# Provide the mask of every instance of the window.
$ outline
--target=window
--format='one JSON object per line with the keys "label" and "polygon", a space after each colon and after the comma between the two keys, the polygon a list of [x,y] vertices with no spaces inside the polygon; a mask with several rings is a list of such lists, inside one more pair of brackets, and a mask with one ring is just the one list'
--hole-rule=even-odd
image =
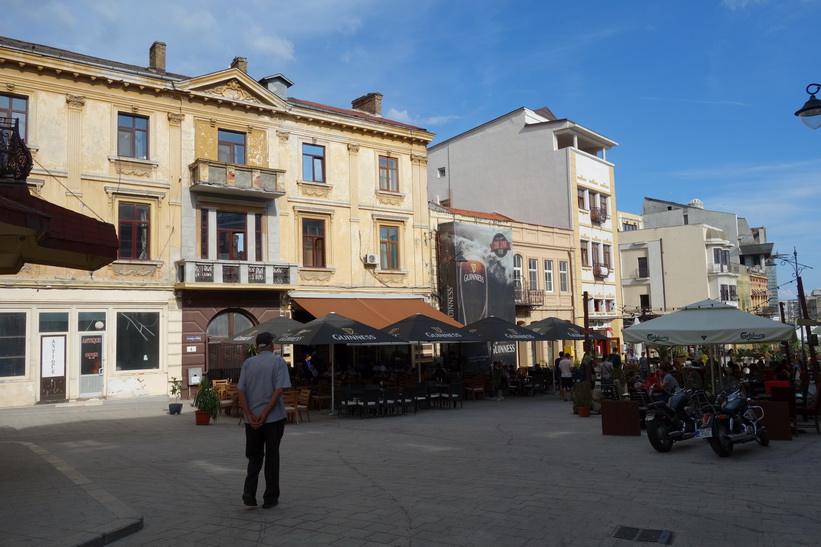
{"label": "window", "polygon": [[399,270],[399,228],[395,226],[379,226],[380,242],[380,268],[387,270]]}
{"label": "window", "polygon": [[638,278],[649,278],[649,273],[648,258],[646,257],[638,257],[637,262],[638,260]]}
{"label": "window", "polygon": [[544,260],[544,270],[545,292],[553,292],[553,260]]}
{"label": "window", "polygon": [[580,254],[581,252],[581,263],[583,267],[590,267],[588,244],[589,246],[589,242],[585,240],[581,240],[580,245],[581,249]]}
{"label": "window", "polygon": [[438,178],[442,178],[446,176],[446,169],[445,167],[441,167],[437,169]]}
{"label": "window", "polygon": [[602,213],[607,214],[608,210],[608,197],[604,195],[600,195],[599,202],[599,209],[600,207]]}
{"label": "window", "polygon": [[684,225],[688,225],[689,223],[689,215],[687,214],[683,214],[683,223]]}
{"label": "window", "polygon": [[263,261],[263,243],[262,220],[262,214],[257,213],[254,215],[255,223],[255,260],[259,262]]}
{"label": "window", "polygon": [[26,314],[22,312],[14,312],[12,313],[0,313],[0,377],[25,376],[27,332],[26,334]]}
{"label": "window", "polygon": [[534,290],[538,290],[538,263],[537,259],[529,259],[528,262],[529,286],[529,289]]}
{"label": "window", "polygon": [[117,152],[118,156],[142,159],[148,159],[148,152],[149,121],[147,117],[119,113],[118,116],[118,145]]}
{"label": "window", "polygon": [[316,219],[303,219],[302,224],[303,267],[312,267],[323,268],[326,266],[325,247],[325,221]]}
{"label": "window", "polygon": [[398,192],[398,162],[397,158],[379,156],[379,189],[383,191]]}
{"label": "window", "polygon": [[221,260],[247,260],[246,238],[247,222],[247,214],[239,212],[217,211],[216,215],[217,219],[217,258]]}
{"label": "window", "polygon": [[569,292],[568,267],[568,263],[565,261],[559,261],[560,287],[560,292]]}
{"label": "window", "polygon": [[622,227],[622,231],[634,231],[638,229],[636,224],[635,224],[628,222],[623,222]]}
{"label": "window", "polygon": [[218,132],[218,161],[239,164],[246,164],[246,135],[243,133],[219,129]]}
{"label": "window", "polygon": [[204,208],[200,210],[200,220],[201,258],[206,260],[209,256],[209,210]]}
{"label": "window", "polygon": [[602,245],[602,264],[608,268],[611,268],[611,245]]}
{"label": "window", "polygon": [[121,371],[156,369],[160,368],[159,357],[160,314],[156,312],[122,312],[117,314],[116,349],[116,370]]}
{"label": "window", "polygon": [[68,332],[69,326],[68,312],[44,312],[39,314],[39,331],[42,333],[59,333]]}
{"label": "window", "polygon": [[601,264],[600,259],[600,244],[595,242],[591,244],[591,257],[593,265],[597,265]]}
{"label": "window", "polygon": [[577,195],[578,205],[579,209],[585,209],[587,208],[586,203],[586,191],[583,189],[578,189],[577,191]]}
{"label": "window", "polygon": [[25,141],[27,137],[28,108],[27,110],[28,98],[19,96],[6,94],[0,94],[0,117],[10,118],[19,120],[19,133],[21,138]]}
{"label": "window", "polygon": [[639,294],[640,300],[640,306],[642,311],[648,311],[651,309],[650,302],[650,298],[649,294],[641,294],[640,296]]}
{"label": "window", "polygon": [[324,171],[325,147],[308,144],[303,144],[303,180],[311,182],[325,182]]}
{"label": "window", "polygon": [[146,204],[120,202],[118,207],[119,219],[119,229],[118,234],[120,243],[119,248],[119,259],[150,260],[150,206]]}
{"label": "window", "polygon": [[520,288],[523,274],[523,260],[522,256],[517,254],[513,258],[513,273],[514,283],[516,286],[516,288]]}

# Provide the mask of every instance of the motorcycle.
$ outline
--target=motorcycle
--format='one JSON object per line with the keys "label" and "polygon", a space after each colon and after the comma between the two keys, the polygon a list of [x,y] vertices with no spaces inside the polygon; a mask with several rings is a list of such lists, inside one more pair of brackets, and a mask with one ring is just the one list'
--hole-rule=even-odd
{"label": "motorcycle", "polygon": [[716,398],[716,403],[709,412],[703,413],[702,422],[697,433],[698,437],[707,439],[713,451],[720,457],[727,457],[732,455],[734,445],[755,440],[759,444],[766,447],[769,443],[769,435],[761,422],[764,416],[763,407],[750,405],[745,391],[741,384],[726,387]]}
{"label": "motorcycle", "polygon": [[684,389],[675,393],[665,402],[660,401],[651,403],[647,405],[645,420],[648,439],[653,448],[660,452],[666,452],[670,451],[674,443],[696,437],[702,418],[702,407],[710,404],[704,390]]}

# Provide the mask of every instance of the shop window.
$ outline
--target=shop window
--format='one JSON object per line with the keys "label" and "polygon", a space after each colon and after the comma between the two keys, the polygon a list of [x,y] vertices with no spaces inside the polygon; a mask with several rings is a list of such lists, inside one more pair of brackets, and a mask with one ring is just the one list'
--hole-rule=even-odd
{"label": "shop window", "polygon": [[159,349],[160,313],[156,312],[122,312],[117,314],[116,339],[116,371],[123,371],[156,369],[160,367]]}

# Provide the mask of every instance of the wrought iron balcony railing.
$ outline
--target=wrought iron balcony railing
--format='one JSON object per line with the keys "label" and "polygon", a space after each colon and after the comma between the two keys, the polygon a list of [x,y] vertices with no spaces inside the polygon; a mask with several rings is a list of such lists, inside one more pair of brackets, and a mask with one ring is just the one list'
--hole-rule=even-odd
{"label": "wrought iron balcony railing", "polygon": [[30,173],[33,165],[31,153],[19,133],[19,119],[0,117],[0,178],[21,181],[25,181]]}
{"label": "wrought iron balcony railing", "polygon": [[514,283],[514,295],[515,305],[522,306],[540,306],[544,304],[544,291],[536,289],[530,289],[528,283],[517,279]]}

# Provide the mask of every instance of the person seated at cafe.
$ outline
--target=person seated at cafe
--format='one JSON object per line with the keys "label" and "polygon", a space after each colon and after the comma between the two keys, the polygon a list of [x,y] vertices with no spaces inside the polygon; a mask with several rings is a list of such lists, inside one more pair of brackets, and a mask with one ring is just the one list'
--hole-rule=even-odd
{"label": "person seated at cafe", "polygon": [[316,383],[317,378],[319,374],[317,369],[313,362],[311,352],[305,355],[302,365],[302,372],[304,377],[308,383],[312,384]]}
{"label": "person seated at cafe", "polygon": [[790,381],[790,374],[788,369],[785,364],[782,363],[778,365],[775,374],[775,379],[781,381]]}
{"label": "person seated at cafe", "polygon": [[689,389],[703,389],[703,382],[702,377],[698,370],[694,367],[690,367],[685,369],[687,373],[685,383],[685,387]]}
{"label": "person seated at cafe", "polygon": [[659,366],[659,370],[661,377],[660,381],[657,385],[657,389],[654,393],[654,400],[661,402],[666,402],[680,387],[676,379],[671,373],[671,366],[667,363],[663,363]]}

